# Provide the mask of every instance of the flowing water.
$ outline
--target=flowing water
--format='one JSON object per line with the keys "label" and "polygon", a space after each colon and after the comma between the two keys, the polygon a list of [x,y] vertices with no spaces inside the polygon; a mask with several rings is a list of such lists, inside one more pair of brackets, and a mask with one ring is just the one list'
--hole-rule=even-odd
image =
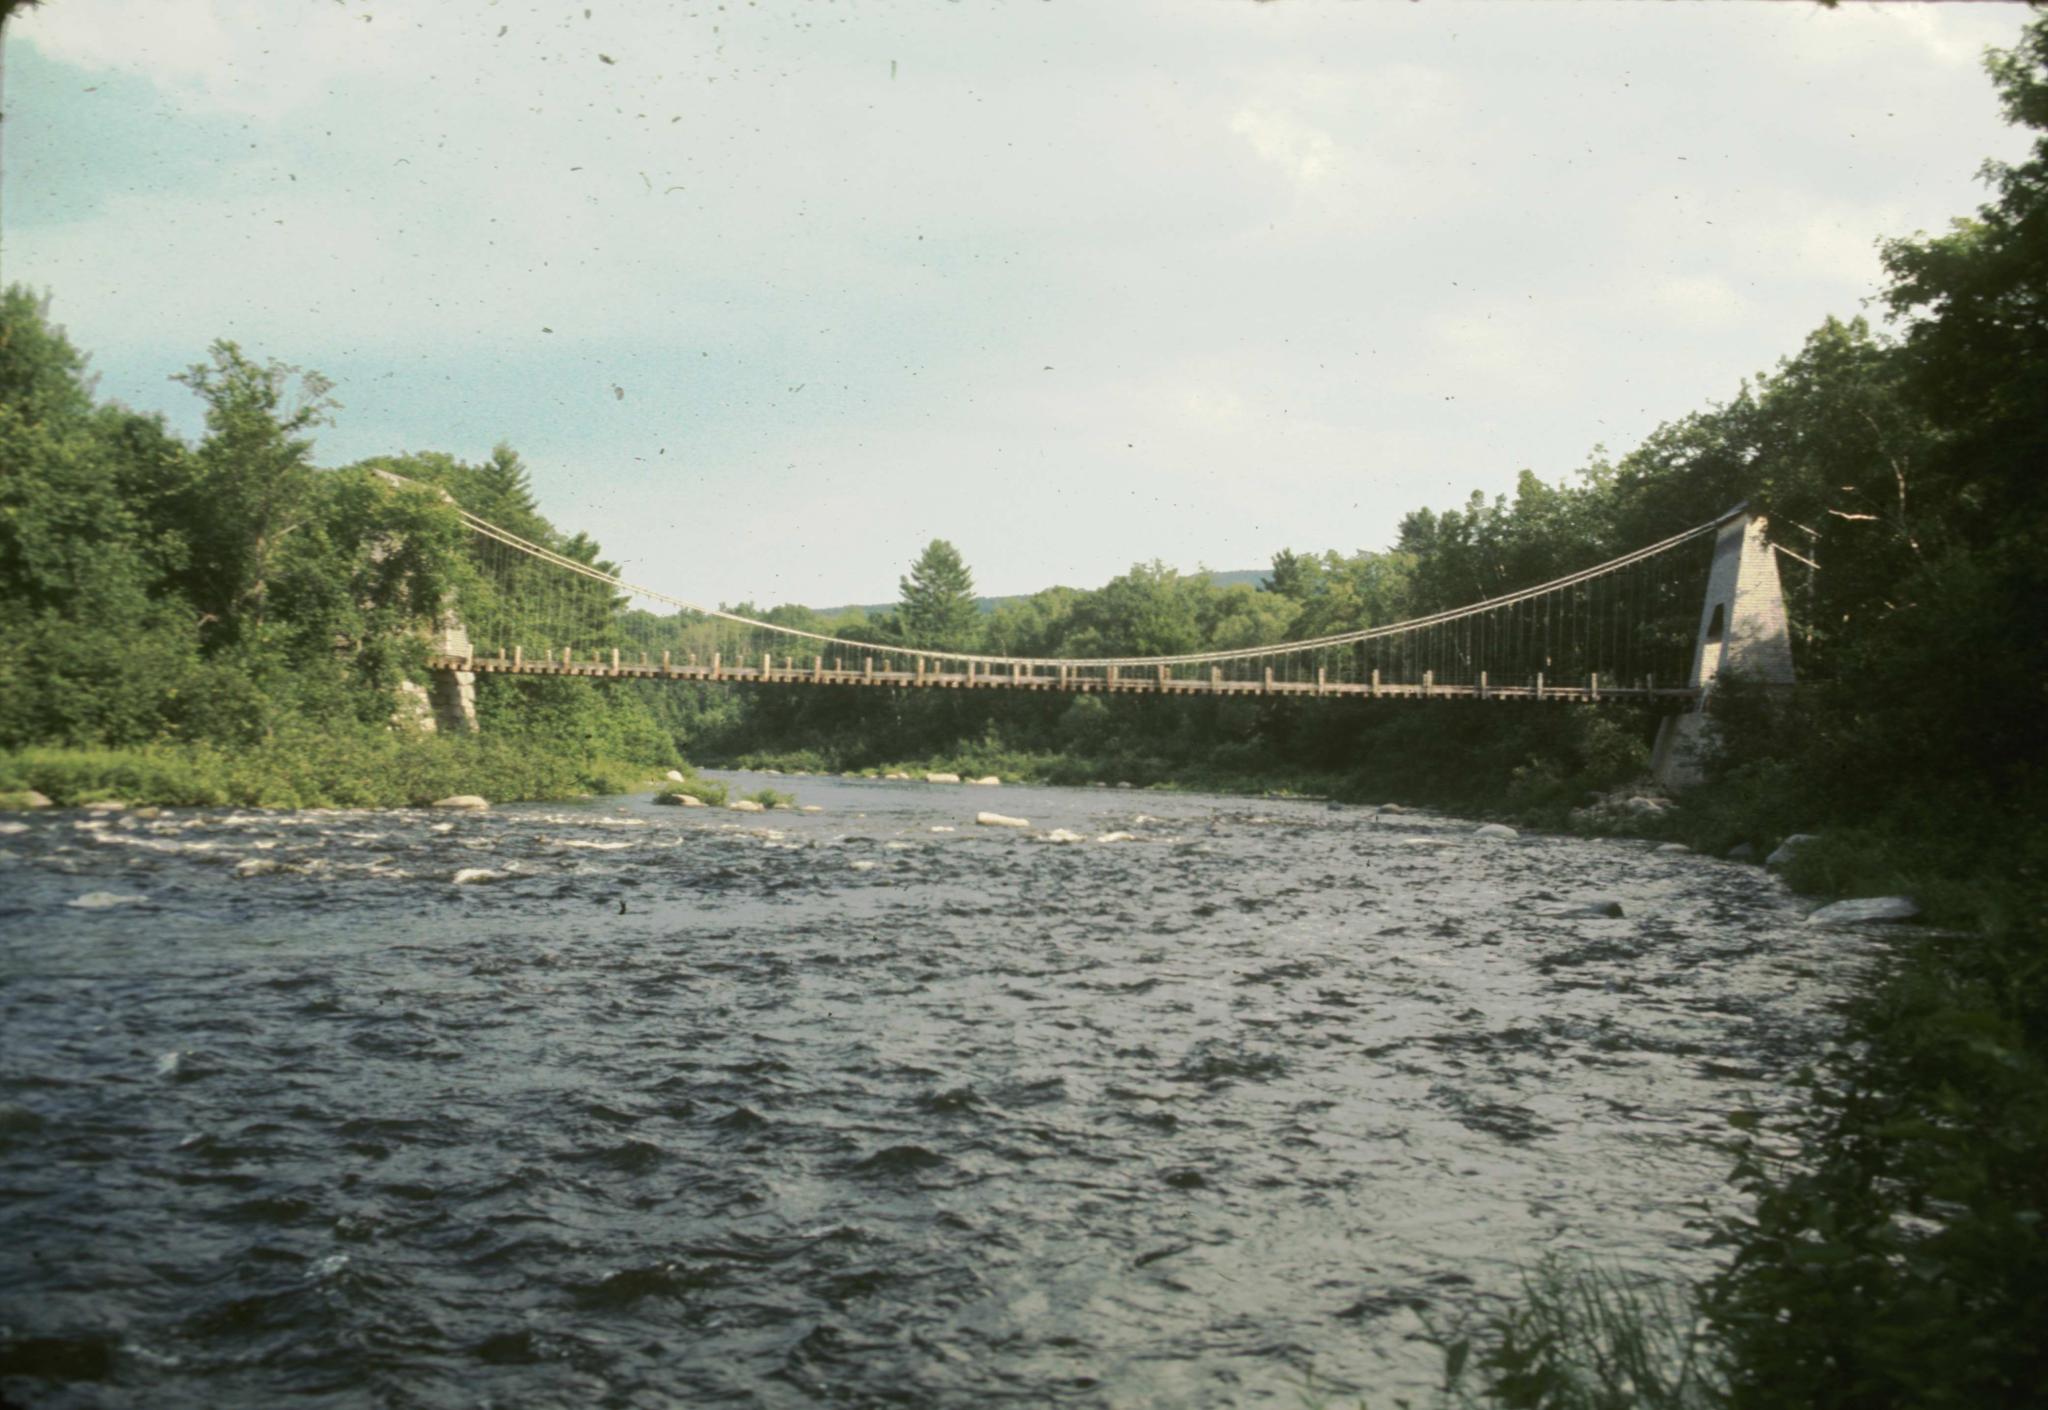
{"label": "flowing water", "polygon": [[[1781,1102],[1860,962],[1855,937],[1801,926],[1802,906],[1758,870],[1629,842],[1476,836],[1471,823],[1413,813],[1194,796],[774,779],[820,813],[657,808],[645,797],[443,812],[45,814],[0,827],[0,1402],[36,1406],[1289,1406],[1426,1389],[1439,1357],[1422,1336],[1513,1291],[1519,1267],[1554,1249],[1685,1275],[1709,1266],[1703,1205],[1726,1202],[1725,1112]],[[1031,819],[1030,832],[973,825],[988,807]],[[1621,918],[1564,913],[1592,899],[1620,901]]]}

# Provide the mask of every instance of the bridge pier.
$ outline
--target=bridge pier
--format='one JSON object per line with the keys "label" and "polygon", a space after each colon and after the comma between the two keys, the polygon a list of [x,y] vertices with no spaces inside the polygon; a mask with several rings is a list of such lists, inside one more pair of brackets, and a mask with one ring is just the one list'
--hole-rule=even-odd
{"label": "bridge pier", "polygon": [[1699,693],[1691,711],[1663,719],[1652,752],[1652,773],[1660,784],[1676,792],[1701,781],[1703,760],[1719,746],[1707,707],[1715,680],[1724,673],[1771,686],[1789,686],[1795,682],[1788,623],[1775,553],[1768,539],[1766,519],[1739,506],[1719,527],[1688,685]]}

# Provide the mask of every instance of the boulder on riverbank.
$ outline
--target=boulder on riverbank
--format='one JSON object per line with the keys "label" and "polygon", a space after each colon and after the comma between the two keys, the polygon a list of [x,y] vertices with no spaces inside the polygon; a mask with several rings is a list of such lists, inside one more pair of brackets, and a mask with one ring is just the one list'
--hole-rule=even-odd
{"label": "boulder on riverbank", "polygon": [[1795,833],[1784,838],[1778,847],[1765,858],[1765,866],[1775,868],[1789,863],[1804,847],[1819,839],[1813,834]]}
{"label": "boulder on riverbank", "polygon": [[478,811],[487,810],[490,805],[486,799],[477,795],[454,795],[433,801],[429,806],[435,809]]}
{"label": "boulder on riverbank", "polygon": [[1806,917],[1805,924],[1826,927],[1839,927],[1863,924],[1907,921],[1919,915],[1920,908],[1910,897],[1891,896],[1843,900],[1822,906]]}
{"label": "boulder on riverbank", "polygon": [[1490,823],[1481,825],[1474,830],[1473,836],[1480,839],[1498,841],[1508,841],[1517,840],[1520,835],[1517,829],[1503,824]]}
{"label": "boulder on riverbank", "polygon": [[957,784],[962,781],[959,774],[947,772],[929,772],[924,775],[924,781],[928,783],[941,784]]}
{"label": "boulder on riverbank", "polygon": [[966,781],[974,786],[1000,786],[1002,780],[997,776],[989,775]]}
{"label": "boulder on riverbank", "polygon": [[997,813],[984,811],[977,813],[975,820],[977,824],[982,826],[1027,829],[1033,826],[1028,820],[1004,815]]}
{"label": "boulder on riverbank", "polygon": [[1645,780],[1604,794],[1590,794],[1584,805],[1570,811],[1569,820],[1575,829],[1601,833],[1632,830],[1641,824],[1662,818],[1678,806],[1672,799],[1655,790],[1654,785]]}
{"label": "boulder on riverbank", "polygon": [[766,811],[764,804],[752,799],[741,798],[730,801],[726,805],[728,810],[742,812],[757,813]]}
{"label": "boulder on riverbank", "polygon": [[671,769],[665,772],[664,777],[667,781],[679,783],[686,782],[686,777],[679,770]]}
{"label": "boulder on riverbank", "polygon": [[691,794],[672,791],[657,795],[653,801],[656,805],[675,806],[690,808],[701,808],[706,806],[704,800]]}
{"label": "boulder on riverbank", "polygon": [[0,793],[0,811],[15,811],[48,808],[54,805],[46,795],[32,789]]}

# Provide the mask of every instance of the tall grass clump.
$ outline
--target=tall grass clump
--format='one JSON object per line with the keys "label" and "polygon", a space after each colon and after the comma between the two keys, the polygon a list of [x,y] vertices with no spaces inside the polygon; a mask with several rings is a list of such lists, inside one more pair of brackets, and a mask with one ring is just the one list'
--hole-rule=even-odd
{"label": "tall grass clump", "polygon": [[1686,1288],[1587,1263],[1570,1262],[1552,1257],[1525,1273],[1519,1300],[1472,1333],[1438,1339],[1445,1356],[1445,1400],[1460,1407],[1499,1407],[1503,1410],[1706,1410],[1726,1404],[1726,1378],[1719,1350]]}

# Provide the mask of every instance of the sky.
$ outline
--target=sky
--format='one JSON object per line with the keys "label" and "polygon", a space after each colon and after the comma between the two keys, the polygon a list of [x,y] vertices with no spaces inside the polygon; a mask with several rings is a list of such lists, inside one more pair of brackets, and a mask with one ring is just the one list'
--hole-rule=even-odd
{"label": "sky", "polygon": [[1980,162],[2023,154],[1981,67],[1985,46],[2011,44],[2029,16],[2021,6],[1336,3],[1233,0],[724,0],[51,0],[7,29],[2,276],[51,293],[53,317],[92,358],[100,393],[200,434],[199,404],[171,379],[218,339],[329,376],[342,407],[316,443],[321,465],[416,450],[480,460],[501,440],[518,449],[555,524],[592,533],[631,579],[701,603],[882,602],[929,539],[956,543],[986,594],[1100,584],[1140,560],[1223,569],[1262,568],[1277,550],[1385,549],[1407,511],[1510,490],[1524,467],[1556,481],[1766,372],[1826,316],[1877,315],[1880,239],[1936,230],[1981,204]]}

